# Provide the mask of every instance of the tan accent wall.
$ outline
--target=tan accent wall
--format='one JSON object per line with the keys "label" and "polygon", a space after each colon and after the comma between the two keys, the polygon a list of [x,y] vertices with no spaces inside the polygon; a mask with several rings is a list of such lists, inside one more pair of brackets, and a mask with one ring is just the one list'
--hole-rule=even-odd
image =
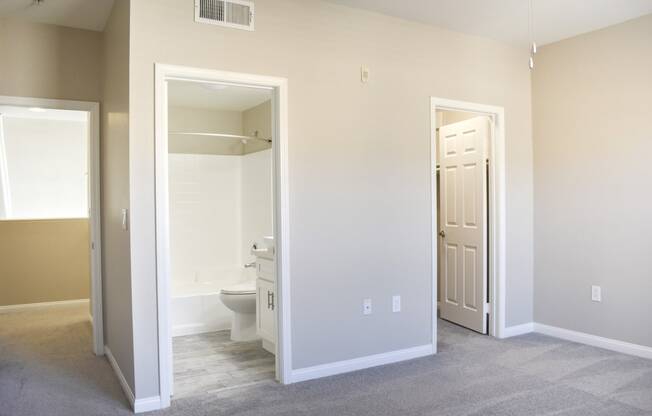
{"label": "tan accent wall", "polygon": [[0,221],[0,306],[80,299],[88,299],[90,288],[90,272],[89,231],[87,219],[63,219],[59,220],[22,220]]}
{"label": "tan accent wall", "polygon": [[[641,18],[543,47],[537,55],[533,79],[534,171],[534,224],[535,258],[534,316],[536,322],[652,347],[651,303],[652,285],[652,196],[652,164],[649,159],[652,154],[652,14]],[[591,285],[602,286],[602,303],[591,302]]]}

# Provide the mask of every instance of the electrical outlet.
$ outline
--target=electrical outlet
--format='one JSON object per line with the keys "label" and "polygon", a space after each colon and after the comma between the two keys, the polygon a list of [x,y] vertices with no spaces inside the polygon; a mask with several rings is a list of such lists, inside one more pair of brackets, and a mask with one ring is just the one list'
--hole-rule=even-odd
{"label": "electrical outlet", "polygon": [[363,65],[362,65],[360,69],[361,82],[363,83],[367,83],[369,80],[369,68]]}
{"label": "electrical outlet", "polygon": [[392,311],[395,312],[400,312],[401,310],[401,299],[400,295],[394,295],[392,299]]}
{"label": "electrical outlet", "polygon": [[593,285],[591,288],[591,295],[592,301],[597,302],[601,302],[601,288],[602,287]]}
{"label": "electrical outlet", "polygon": [[371,299],[368,298],[363,300],[363,315],[370,315],[372,312],[372,303]]}

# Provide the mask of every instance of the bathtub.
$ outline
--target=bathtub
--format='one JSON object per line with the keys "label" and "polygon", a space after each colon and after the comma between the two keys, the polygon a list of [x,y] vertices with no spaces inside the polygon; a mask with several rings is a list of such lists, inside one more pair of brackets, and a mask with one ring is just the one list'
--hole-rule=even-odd
{"label": "bathtub", "polygon": [[248,271],[239,268],[212,274],[209,278],[203,277],[203,279],[172,277],[171,316],[171,331],[173,337],[225,330],[230,329],[232,316],[232,312],[220,301],[220,292],[223,287],[230,286],[244,281],[250,278]]}

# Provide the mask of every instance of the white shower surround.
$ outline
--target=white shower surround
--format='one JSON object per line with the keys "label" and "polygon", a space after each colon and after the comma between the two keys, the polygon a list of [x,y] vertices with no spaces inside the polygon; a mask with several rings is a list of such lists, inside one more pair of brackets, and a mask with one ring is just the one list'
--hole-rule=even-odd
{"label": "white shower surround", "polygon": [[172,335],[177,336],[228,329],[230,325],[232,312],[221,303],[218,292],[224,287],[255,279],[254,268],[246,269],[242,266],[255,259],[248,253],[252,243],[272,233],[271,149],[245,155],[169,154],[170,202],[170,230],[172,293],[171,305],[172,313]]}

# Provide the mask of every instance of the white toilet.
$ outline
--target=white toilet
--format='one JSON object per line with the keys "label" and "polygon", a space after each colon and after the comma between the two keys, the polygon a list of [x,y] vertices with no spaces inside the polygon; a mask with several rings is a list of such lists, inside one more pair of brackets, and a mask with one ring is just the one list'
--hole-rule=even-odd
{"label": "white toilet", "polygon": [[231,328],[231,340],[236,341],[251,341],[259,338],[256,332],[256,284],[254,279],[252,281],[228,287],[221,289],[220,298],[224,305],[233,312]]}

